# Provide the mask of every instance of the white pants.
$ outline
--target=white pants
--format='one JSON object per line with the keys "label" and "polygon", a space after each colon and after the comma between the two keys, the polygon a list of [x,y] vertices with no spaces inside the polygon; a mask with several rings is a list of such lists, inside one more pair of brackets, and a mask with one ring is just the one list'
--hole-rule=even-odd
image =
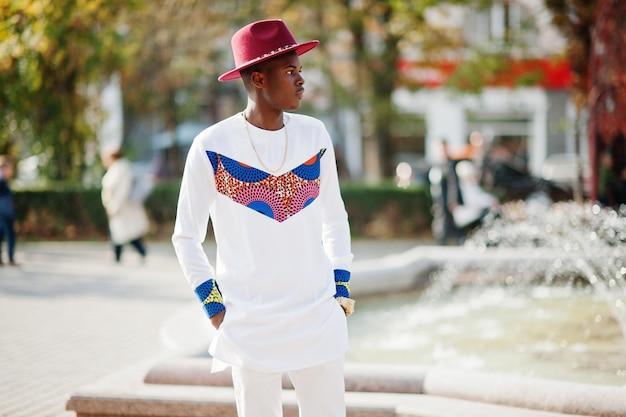
{"label": "white pants", "polygon": [[[344,390],[344,357],[341,358],[319,365],[287,372],[294,388],[298,404],[300,417],[346,417]],[[264,373],[233,366],[232,373],[238,417],[282,417],[281,383],[282,373]]]}

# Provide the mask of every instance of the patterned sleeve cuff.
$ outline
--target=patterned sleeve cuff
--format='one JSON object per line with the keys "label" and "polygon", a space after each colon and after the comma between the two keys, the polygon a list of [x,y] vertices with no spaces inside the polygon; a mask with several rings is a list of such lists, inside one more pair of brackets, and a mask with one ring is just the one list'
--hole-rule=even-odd
{"label": "patterned sleeve cuff", "polygon": [[351,273],[347,270],[341,269],[334,269],[334,276],[336,287],[336,292],[334,296],[335,298],[339,297],[343,297],[350,298],[350,291],[349,282]]}
{"label": "patterned sleeve cuff", "polygon": [[226,309],[223,303],[222,295],[219,290],[217,283],[214,279],[210,279],[196,287],[195,292],[202,303],[205,311],[210,318]]}

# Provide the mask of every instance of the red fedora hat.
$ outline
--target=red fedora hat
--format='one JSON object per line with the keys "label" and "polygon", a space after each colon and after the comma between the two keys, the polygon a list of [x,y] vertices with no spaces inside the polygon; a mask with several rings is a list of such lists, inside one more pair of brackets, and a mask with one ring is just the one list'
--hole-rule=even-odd
{"label": "red fedora hat", "polygon": [[240,71],[258,63],[290,51],[294,51],[299,55],[304,54],[318,45],[320,41],[314,40],[298,44],[295,39],[285,24],[281,19],[260,20],[249,24],[238,30],[233,36],[231,40],[231,46],[235,63],[235,68],[219,76],[218,80],[222,82],[240,78]]}

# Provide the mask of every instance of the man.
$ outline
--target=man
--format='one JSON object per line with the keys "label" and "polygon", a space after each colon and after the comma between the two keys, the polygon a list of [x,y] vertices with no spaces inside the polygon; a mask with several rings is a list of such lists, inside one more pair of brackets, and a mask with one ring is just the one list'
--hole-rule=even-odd
{"label": "man", "polygon": [[7,157],[0,155],[0,266],[4,265],[2,254],[2,246],[5,235],[7,239],[7,249],[9,265],[13,266],[17,266],[14,255],[15,249],[15,237],[14,224],[16,216],[13,198],[11,190],[9,186],[9,182],[13,176],[13,166],[11,162]]}
{"label": "man", "polygon": [[[242,78],[249,98],[245,110],[207,128],[195,138],[187,156],[179,197],[176,222],[172,240],[184,274],[201,301],[217,332],[208,349],[213,358],[212,373],[231,367],[238,417],[281,417],[281,375],[287,373],[295,388],[301,417],[345,417],[343,363],[348,344],[346,316],[351,314],[354,302],[349,297],[349,283],[352,259],[348,217],[340,194],[333,143],[323,124],[315,118],[284,112],[299,108],[304,90],[299,56],[317,46],[318,40],[298,44],[282,20],[265,20],[251,23],[235,33],[231,42],[236,67],[220,76],[220,82]],[[209,264],[201,245],[205,238],[209,217],[212,221],[217,247],[216,268]]]}

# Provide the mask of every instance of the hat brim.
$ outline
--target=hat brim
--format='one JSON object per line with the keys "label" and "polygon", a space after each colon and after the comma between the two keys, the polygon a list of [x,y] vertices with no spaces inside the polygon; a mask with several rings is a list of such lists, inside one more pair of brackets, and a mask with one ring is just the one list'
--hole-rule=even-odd
{"label": "hat brim", "polygon": [[275,53],[243,63],[236,68],[224,73],[218,77],[218,81],[223,82],[241,78],[240,71],[262,62],[291,51],[295,51],[297,55],[301,55],[309,51],[319,45],[319,40],[313,40],[300,44],[296,44],[291,47],[283,49]]}

